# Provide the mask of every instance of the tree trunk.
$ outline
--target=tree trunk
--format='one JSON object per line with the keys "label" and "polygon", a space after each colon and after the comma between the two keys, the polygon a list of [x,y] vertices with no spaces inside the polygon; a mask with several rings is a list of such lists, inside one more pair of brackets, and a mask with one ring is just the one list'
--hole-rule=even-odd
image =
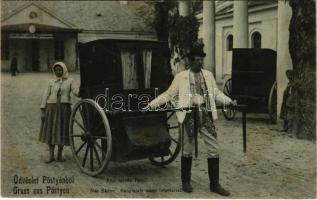
{"label": "tree trunk", "polygon": [[316,50],[315,19],[315,0],[289,0],[289,3],[292,9],[292,16],[289,28],[290,35],[289,42],[289,48],[293,65],[293,70],[294,76],[289,108],[290,118],[290,127],[292,132],[299,138],[316,139],[316,97],[316,61],[315,54]]}
{"label": "tree trunk", "polygon": [[[156,32],[157,34],[158,40],[163,42],[163,48],[162,46],[164,56],[166,59],[164,63],[169,67],[166,68],[171,69],[171,63],[170,65],[171,55],[168,42],[169,37],[168,28],[169,7],[169,5],[165,2],[157,2],[155,5],[155,9],[158,14],[157,20],[158,20],[156,24],[155,25]],[[167,73],[171,76],[172,76],[172,72],[170,71]],[[172,77],[170,77],[170,82],[172,79]]]}

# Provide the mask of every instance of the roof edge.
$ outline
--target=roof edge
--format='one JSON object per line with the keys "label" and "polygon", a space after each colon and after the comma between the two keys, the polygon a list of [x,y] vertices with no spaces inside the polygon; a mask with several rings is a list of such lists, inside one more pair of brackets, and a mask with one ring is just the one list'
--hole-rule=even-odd
{"label": "roof edge", "polygon": [[2,18],[1,22],[3,22],[10,18],[16,14],[29,7],[32,6],[32,5],[37,7],[42,10],[47,14],[51,16],[59,21],[63,24],[64,24],[68,27],[72,29],[78,29],[77,26],[71,23],[67,22],[56,15],[53,14],[52,11],[47,8],[46,7],[35,2],[31,2],[29,3],[24,5],[12,11],[13,12]]}

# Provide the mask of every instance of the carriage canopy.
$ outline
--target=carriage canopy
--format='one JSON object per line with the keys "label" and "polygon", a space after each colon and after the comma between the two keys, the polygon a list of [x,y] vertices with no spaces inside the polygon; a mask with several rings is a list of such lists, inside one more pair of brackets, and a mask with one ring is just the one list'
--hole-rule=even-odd
{"label": "carriage canopy", "polygon": [[147,41],[113,40],[98,40],[79,45],[81,85],[81,90],[84,94],[86,89],[101,86],[102,88],[107,87],[116,90],[139,90],[151,88],[155,88],[166,89],[171,80],[171,69],[165,52],[163,51],[164,43],[160,42]]}

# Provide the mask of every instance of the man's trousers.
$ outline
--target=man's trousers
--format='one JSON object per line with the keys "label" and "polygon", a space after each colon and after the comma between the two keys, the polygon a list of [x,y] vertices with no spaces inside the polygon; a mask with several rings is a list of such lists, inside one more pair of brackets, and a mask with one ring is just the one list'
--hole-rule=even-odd
{"label": "man's trousers", "polygon": [[[208,152],[207,153],[207,158],[217,158],[219,157],[218,148],[217,135],[213,121],[209,112],[205,110],[202,111],[195,111],[194,111],[188,114],[186,115],[188,115],[185,120],[183,126],[183,156],[186,157],[192,157],[193,152],[195,148],[195,137],[194,139],[195,131],[195,124],[196,122],[197,130],[197,137],[202,139],[204,141],[204,145],[199,147],[199,149],[203,149]],[[199,112],[199,118],[197,121],[197,116],[198,112]]]}

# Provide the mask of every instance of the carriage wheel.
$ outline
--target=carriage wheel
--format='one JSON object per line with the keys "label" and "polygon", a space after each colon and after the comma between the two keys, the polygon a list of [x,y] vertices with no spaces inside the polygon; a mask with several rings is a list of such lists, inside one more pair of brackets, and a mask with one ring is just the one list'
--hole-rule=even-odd
{"label": "carriage wheel", "polygon": [[169,133],[170,141],[171,139],[171,144],[169,148],[169,155],[165,156],[162,156],[153,158],[149,158],[152,164],[159,166],[163,166],[168,164],[175,160],[177,157],[180,151],[180,138],[181,140],[180,133],[179,125],[178,123],[175,112],[168,112],[167,115],[167,126]]}
{"label": "carriage wheel", "polygon": [[[236,110],[232,108],[224,106],[222,110],[223,115],[224,115],[227,120],[233,120],[236,114]],[[231,98],[232,98],[232,79],[228,79],[225,84],[225,85],[223,89],[223,93],[227,96]]]}
{"label": "carriage wheel", "polygon": [[104,111],[102,109],[96,102],[91,99],[83,99],[76,103],[71,114],[69,129],[70,137],[70,143],[73,155],[77,164],[81,171],[91,176],[96,176],[104,171],[108,164],[109,163],[112,151],[112,140],[109,122]]}
{"label": "carriage wheel", "polygon": [[275,124],[277,120],[277,84],[275,81],[271,88],[269,98],[268,104],[268,108],[269,116],[272,122],[273,123]]}

